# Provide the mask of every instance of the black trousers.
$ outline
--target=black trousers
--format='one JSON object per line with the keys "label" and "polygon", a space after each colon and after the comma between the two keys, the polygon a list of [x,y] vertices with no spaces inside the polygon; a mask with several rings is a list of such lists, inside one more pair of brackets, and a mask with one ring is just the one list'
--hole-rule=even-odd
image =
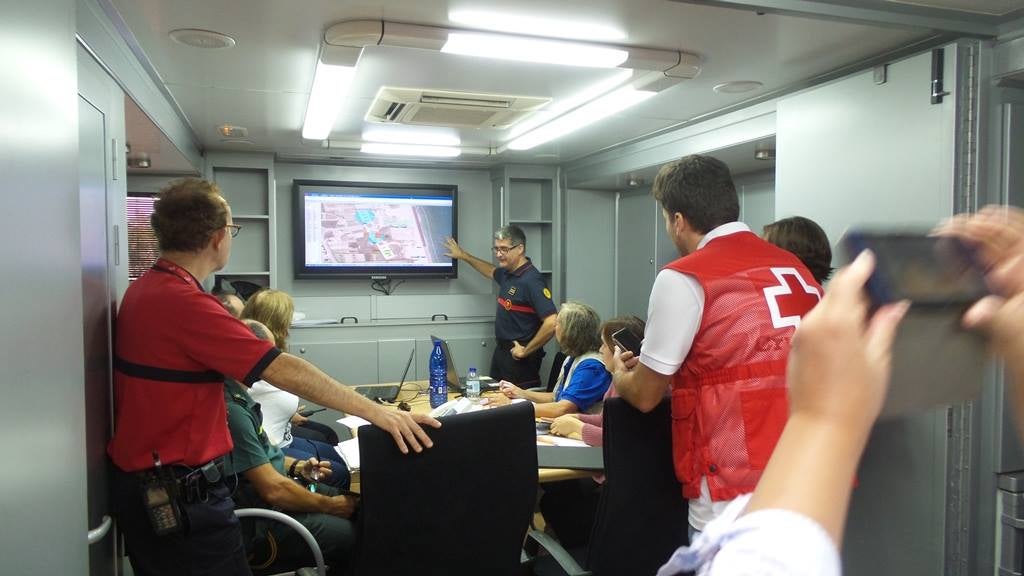
{"label": "black trousers", "polygon": [[565,549],[585,547],[589,544],[590,536],[596,513],[602,487],[590,477],[575,479],[545,483],[541,485],[543,493],[539,502],[539,508],[545,521]]}
{"label": "black trousers", "polygon": [[113,505],[120,529],[124,533],[127,551],[135,574],[141,576],[251,576],[238,520],[233,513],[234,507],[229,487],[222,481],[208,488],[206,500],[184,504],[182,513],[184,528],[181,532],[163,536],[155,535],[144,505],[142,493],[136,474],[124,472],[114,467],[113,480]]}
{"label": "black trousers", "polygon": [[517,359],[511,355],[511,342],[498,341],[492,357],[489,376],[495,380],[505,380],[523,388],[535,387],[541,384],[540,375],[540,368],[545,352],[542,347],[524,359]]}

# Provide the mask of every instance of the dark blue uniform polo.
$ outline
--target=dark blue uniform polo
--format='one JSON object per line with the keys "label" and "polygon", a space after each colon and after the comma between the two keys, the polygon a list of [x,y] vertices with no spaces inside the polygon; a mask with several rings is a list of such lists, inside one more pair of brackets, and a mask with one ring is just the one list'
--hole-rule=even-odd
{"label": "dark blue uniform polo", "polygon": [[558,311],[543,277],[528,258],[526,263],[511,272],[499,267],[495,269],[493,278],[499,287],[495,320],[495,334],[499,341],[516,341],[525,346],[536,334],[544,318]]}

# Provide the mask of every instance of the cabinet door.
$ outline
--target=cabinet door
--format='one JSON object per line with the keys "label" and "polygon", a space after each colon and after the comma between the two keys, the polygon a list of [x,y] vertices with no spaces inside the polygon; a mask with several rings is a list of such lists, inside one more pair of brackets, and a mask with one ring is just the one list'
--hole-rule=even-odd
{"label": "cabinet door", "polygon": [[378,383],[378,341],[338,342],[298,344],[291,351],[313,364],[332,377],[347,385],[368,384]]}
{"label": "cabinet door", "polygon": [[405,381],[416,381],[416,366],[420,364],[426,364],[428,356],[423,355],[416,351],[416,341],[411,339],[382,340],[378,341],[378,374],[380,383],[396,383],[401,381],[406,364],[409,360],[410,351],[414,356]]}

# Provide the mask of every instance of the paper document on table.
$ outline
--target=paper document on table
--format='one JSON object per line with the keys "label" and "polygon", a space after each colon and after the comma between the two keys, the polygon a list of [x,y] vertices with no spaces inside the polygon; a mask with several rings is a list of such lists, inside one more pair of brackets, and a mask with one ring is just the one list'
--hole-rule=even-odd
{"label": "paper document on table", "polygon": [[357,416],[350,415],[337,420],[338,423],[343,425],[353,430],[359,427],[370,424],[370,422],[362,418]]}
{"label": "paper document on table", "polygon": [[538,435],[538,443],[547,444],[558,446],[579,447],[587,447],[588,445],[581,440],[574,439],[551,435]]}
{"label": "paper document on table", "polygon": [[358,438],[352,438],[336,445],[335,450],[347,464],[350,471],[354,471],[358,470],[360,465],[359,454],[359,449]]}

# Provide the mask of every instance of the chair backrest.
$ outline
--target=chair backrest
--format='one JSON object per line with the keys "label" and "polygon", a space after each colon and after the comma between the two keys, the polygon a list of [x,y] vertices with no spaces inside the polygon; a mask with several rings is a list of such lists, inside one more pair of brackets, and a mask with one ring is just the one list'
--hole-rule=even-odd
{"label": "chair backrest", "polygon": [[359,430],[361,503],[359,517],[361,536],[355,573],[359,576],[416,574],[421,575],[512,575],[519,569],[521,548],[535,507],[538,480],[536,438],[532,403],[524,402],[500,408],[444,417],[441,429],[426,428],[435,446],[420,453],[400,454],[391,436],[376,427],[364,426]]}
{"label": "chair backrest", "polygon": [[606,480],[601,494],[587,558],[587,565],[595,575],[654,574],[678,546],[687,543],[687,504],[673,470],[670,400],[665,399],[650,413],[641,413],[619,397],[605,401],[603,416],[603,453]]}
{"label": "chair backrest", "polygon": [[547,392],[553,392],[562,368],[566,355],[560,349],[555,355],[552,362],[547,381],[547,385],[546,388]]}

